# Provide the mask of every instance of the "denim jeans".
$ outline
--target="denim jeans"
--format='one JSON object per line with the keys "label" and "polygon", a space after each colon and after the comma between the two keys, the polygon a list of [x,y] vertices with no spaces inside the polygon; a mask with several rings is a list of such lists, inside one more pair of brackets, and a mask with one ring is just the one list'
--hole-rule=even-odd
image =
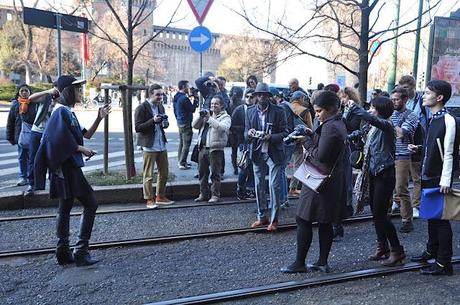
{"label": "denim jeans", "polygon": [[[247,190],[248,191],[254,191],[254,179],[253,164],[251,160],[249,160],[248,165],[249,166],[245,169],[240,168],[239,170],[237,188],[237,193],[241,195],[246,195]],[[239,147],[240,152],[244,151],[245,147],[243,144],[240,144]]]}
{"label": "denim jeans", "polygon": [[286,174],[286,169],[289,162],[291,158],[295,148],[295,144],[291,144],[289,145],[285,145],[285,153],[286,157],[285,161],[282,165],[282,167],[280,171],[280,199],[281,203],[287,202],[288,198],[288,184]]}
{"label": "denim jeans", "polygon": [[19,172],[19,177],[23,179],[27,179],[28,173],[27,166],[28,168],[28,159],[29,149],[24,147],[20,144],[18,142],[18,152]]}
{"label": "denim jeans", "polygon": [[29,184],[33,189],[34,185],[34,162],[35,156],[39,147],[41,138],[42,138],[42,133],[33,131],[31,133],[29,146],[28,163],[28,178]]}
{"label": "denim jeans", "polygon": [[[270,209],[270,223],[277,221],[277,213],[280,203],[280,175],[282,164],[276,164],[269,158],[267,154],[263,154],[261,158],[253,161],[253,166],[256,192],[257,212],[257,217],[259,220],[267,217],[264,211]],[[268,205],[266,197],[266,182],[265,177],[267,174],[268,169],[269,180],[270,205]]]}
{"label": "denim jeans", "polygon": [[179,141],[180,139],[178,150],[178,161],[179,165],[186,166],[187,164],[187,159],[189,152],[190,146],[192,141],[193,135],[192,127],[189,125],[179,125]]}

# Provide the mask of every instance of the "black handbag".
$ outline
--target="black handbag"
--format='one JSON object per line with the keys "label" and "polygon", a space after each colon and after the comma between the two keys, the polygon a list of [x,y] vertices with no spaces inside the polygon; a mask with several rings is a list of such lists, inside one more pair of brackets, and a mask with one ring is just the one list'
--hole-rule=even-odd
{"label": "black handbag", "polygon": [[191,156],[191,161],[197,163],[198,163],[199,155],[199,144],[195,144],[195,146],[193,148]]}

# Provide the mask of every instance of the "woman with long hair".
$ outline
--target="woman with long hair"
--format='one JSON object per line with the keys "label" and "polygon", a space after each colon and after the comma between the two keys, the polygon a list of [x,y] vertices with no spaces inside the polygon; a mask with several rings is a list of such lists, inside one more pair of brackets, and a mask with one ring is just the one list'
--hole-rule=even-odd
{"label": "woman with long hair", "polygon": [[[59,198],[57,217],[57,236],[58,240],[56,252],[57,261],[61,265],[69,264],[75,262],[77,266],[86,266],[99,262],[91,258],[88,249],[97,207],[94,191],[87,181],[80,168],[84,166],[83,155],[89,160],[96,152],[84,146],[82,138],[91,138],[103,118],[107,116],[110,110],[110,105],[105,105],[99,109],[97,117],[91,127],[87,130],[81,127],[73,111],[74,105],[82,101],[82,84],[86,81],[79,81],[69,75],[63,75],[56,81],[60,95],[59,101],[54,110],[43,133],[42,140],[36,158],[35,171],[39,172],[44,164],[49,168],[50,176],[50,199]],[[74,249],[73,256],[69,246],[69,228],[70,214],[75,197],[81,202],[84,208],[81,218],[78,240]],[[36,179],[37,189],[43,189],[45,184],[44,179]]]}
{"label": "woman with long hair", "polygon": [[392,196],[395,185],[395,163],[396,141],[395,129],[390,119],[394,109],[393,102],[387,97],[380,96],[371,100],[371,108],[368,112],[351,100],[348,102],[349,112],[363,120],[368,122],[372,127],[368,132],[364,150],[365,158],[364,162],[368,165],[362,169],[368,177],[368,183],[369,201],[374,221],[374,225],[377,237],[377,248],[375,254],[369,256],[369,260],[376,261],[382,260],[382,266],[394,266],[402,264],[406,256],[403,247],[400,243],[395,227],[388,216],[388,212],[392,200]]}
{"label": "woman with long hair", "polygon": [[306,272],[305,260],[312,241],[313,222],[318,222],[319,246],[320,250],[319,259],[315,263],[307,266],[312,270],[329,272],[328,257],[332,245],[333,235],[332,223],[340,221],[344,217],[345,207],[341,198],[344,191],[343,174],[343,160],[341,156],[345,149],[345,141],[347,136],[346,129],[339,111],[340,101],[335,92],[325,91],[318,94],[313,103],[315,113],[320,125],[314,132],[307,136],[304,147],[312,163],[324,171],[331,173],[330,179],[318,193],[304,186],[300,195],[296,218],[297,226],[297,252],[295,261],[290,265],[281,269],[282,272],[289,273]]}

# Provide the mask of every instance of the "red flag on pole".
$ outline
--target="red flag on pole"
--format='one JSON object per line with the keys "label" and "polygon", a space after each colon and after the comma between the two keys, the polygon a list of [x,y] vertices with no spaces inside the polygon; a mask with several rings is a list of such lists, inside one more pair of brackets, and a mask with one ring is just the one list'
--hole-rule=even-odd
{"label": "red flag on pole", "polygon": [[86,66],[88,62],[90,57],[89,54],[89,42],[87,33],[83,33],[82,36],[81,42],[82,52],[84,63]]}

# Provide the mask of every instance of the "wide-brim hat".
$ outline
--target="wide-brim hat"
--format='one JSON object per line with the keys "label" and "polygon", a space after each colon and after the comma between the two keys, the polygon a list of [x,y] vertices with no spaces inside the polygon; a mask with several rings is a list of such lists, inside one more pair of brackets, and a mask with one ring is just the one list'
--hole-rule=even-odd
{"label": "wide-brim hat", "polygon": [[273,96],[268,85],[269,84],[263,83],[258,83],[256,87],[254,93],[253,91],[253,95],[260,95]]}

